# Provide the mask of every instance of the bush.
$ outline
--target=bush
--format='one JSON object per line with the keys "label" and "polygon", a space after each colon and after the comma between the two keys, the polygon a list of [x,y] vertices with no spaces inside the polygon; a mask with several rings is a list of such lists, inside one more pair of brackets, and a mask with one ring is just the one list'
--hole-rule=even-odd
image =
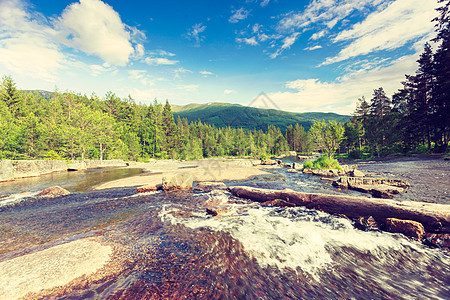
{"label": "bush", "polygon": [[360,149],[357,149],[350,151],[348,155],[348,158],[353,159],[359,159],[363,158],[363,151],[359,150]]}
{"label": "bush", "polygon": [[326,156],[321,156],[312,163],[314,168],[317,169],[341,169],[339,162],[335,159],[332,159]]}
{"label": "bush", "polygon": [[303,163],[303,167],[305,168],[309,168],[308,169],[313,167],[313,163],[311,161],[307,161]]}
{"label": "bush", "polygon": [[62,158],[58,153],[53,150],[49,150],[51,151],[48,151],[44,158],[44,159],[49,160],[62,160]]}

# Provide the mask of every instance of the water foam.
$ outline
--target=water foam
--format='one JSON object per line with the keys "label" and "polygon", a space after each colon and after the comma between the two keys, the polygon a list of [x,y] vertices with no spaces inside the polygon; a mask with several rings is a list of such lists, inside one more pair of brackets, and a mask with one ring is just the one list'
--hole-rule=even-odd
{"label": "water foam", "polygon": [[6,197],[0,199],[0,208],[3,207],[13,206],[25,201],[27,201],[28,198],[36,197],[39,192],[33,192],[35,193],[29,192],[22,192],[24,193],[13,194]]}
{"label": "water foam", "polygon": [[341,251],[343,247],[351,247],[363,253],[368,253],[382,260],[386,250],[398,251],[407,246],[422,251],[416,244],[405,239],[400,239],[387,233],[371,232],[365,232],[354,229],[349,220],[332,216],[328,214],[299,207],[282,209],[267,207],[262,207],[257,204],[228,204],[227,213],[218,217],[208,217],[204,211],[197,211],[192,218],[183,218],[177,212],[182,209],[168,205],[164,206],[159,214],[161,220],[177,224],[182,224],[192,229],[203,228],[208,228],[215,231],[227,232],[234,238],[241,242],[246,252],[255,258],[261,266],[276,266],[281,270],[288,268],[295,270],[300,269],[318,279],[318,272],[333,265],[331,251]]}

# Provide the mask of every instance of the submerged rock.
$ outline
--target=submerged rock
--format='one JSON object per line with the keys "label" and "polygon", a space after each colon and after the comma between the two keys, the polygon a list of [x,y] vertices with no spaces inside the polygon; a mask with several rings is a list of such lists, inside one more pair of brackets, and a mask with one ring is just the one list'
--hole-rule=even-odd
{"label": "submerged rock", "polygon": [[199,182],[194,188],[194,190],[197,190],[205,192],[210,192],[213,190],[227,190],[227,186],[222,182]]}
{"label": "submerged rock", "polygon": [[285,172],[290,173],[297,173],[299,172],[295,169],[289,169]]}
{"label": "submerged rock", "polygon": [[450,249],[450,234],[440,234],[432,233],[428,233],[426,234],[425,234],[423,242],[427,245],[429,246],[441,248],[445,248]]}
{"label": "submerged rock", "polygon": [[371,216],[367,217],[360,217],[355,221],[354,226],[359,229],[367,231],[378,230],[380,229],[380,224]]}
{"label": "submerged rock", "polygon": [[192,186],[194,179],[192,175],[187,173],[182,173],[184,174],[178,174],[174,176],[170,177],[163,177],[162,180],[162,189],[165,191],[184,190],[188,190],[192,188]]}
{"label": "submerged rock", "polygon": [[386,227],[387,231],[395,233],[401,233],[407,236],[420,240],[424,236],[425,232],[424,226],[419,222],[415,221],[398,219],[394,218],[389,218],[387,219],[386,220]]}
{"label": "submerged rock", "polygon": [[38,194],[37,196],[54,197],[59,197],[67,195],[71,194],[70,193],[69,191],[65,189],[58,186],[54,186],[45,189]]}

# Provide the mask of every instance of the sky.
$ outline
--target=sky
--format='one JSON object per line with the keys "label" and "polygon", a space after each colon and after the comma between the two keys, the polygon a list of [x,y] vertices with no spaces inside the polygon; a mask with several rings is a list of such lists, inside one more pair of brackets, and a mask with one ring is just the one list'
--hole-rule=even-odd
{"label": "sky", "polygon": [[374,89],[383,87],[389,97],[396,92],[407,74],[414,74],[417,68],[417,61],[425,43],[435,36],[434,25],[431,21],[437,14],[435,9],[438,5],[436,0],[265,0],[209,1],[137,0],[133,1],[105,0],[56,1],[52,0],[0,0],[0,76],[11,75],[19,89],[31,89],[67,91],[102,97],[110,90],[120,97],[131,96],[137,103],[148,104],[156,100],[181,105],[192,103],[226,102],[252,106],[263,96],[267,107],[294,112],[333,112],[347,115],[354,111],[358,98],[364,96],[370,100]]}

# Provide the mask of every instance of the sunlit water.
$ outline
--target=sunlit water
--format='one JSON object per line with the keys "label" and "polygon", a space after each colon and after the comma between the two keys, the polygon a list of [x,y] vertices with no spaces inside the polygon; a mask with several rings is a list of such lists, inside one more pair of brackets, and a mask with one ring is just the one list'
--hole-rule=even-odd
{"label": "sunlit water", "polygon": [[[48,248],[56,244],[90,236],[97,236],[114,246],[114,256],[111,264],[116,268],[112,275],[86,285],[74,286],[57,297],[65,299],[303,299],[319,298],[342,299],[448,299],[450,295],[450,260],[446,251],[430,248],[397,234],[381,232],[366,232],[354,229],[350,220],[303,208],[279,208],[265,207],[232,196],[226,192],[197,193],[189,192],[167,194],[160,192],[136,194],[134,188],[94,192],[78,193],[56,199],[29,197],[14,206],[0,207],[0,261]],[[256,186],[302,188],[293,176],[280,183],[266,179],[251,181]],[[206,214],[206,208],[220,209],[223,214],[214,217]],[[319,187],[313,181],[304,185],[324,191],[329,190],[325,185]]]}

